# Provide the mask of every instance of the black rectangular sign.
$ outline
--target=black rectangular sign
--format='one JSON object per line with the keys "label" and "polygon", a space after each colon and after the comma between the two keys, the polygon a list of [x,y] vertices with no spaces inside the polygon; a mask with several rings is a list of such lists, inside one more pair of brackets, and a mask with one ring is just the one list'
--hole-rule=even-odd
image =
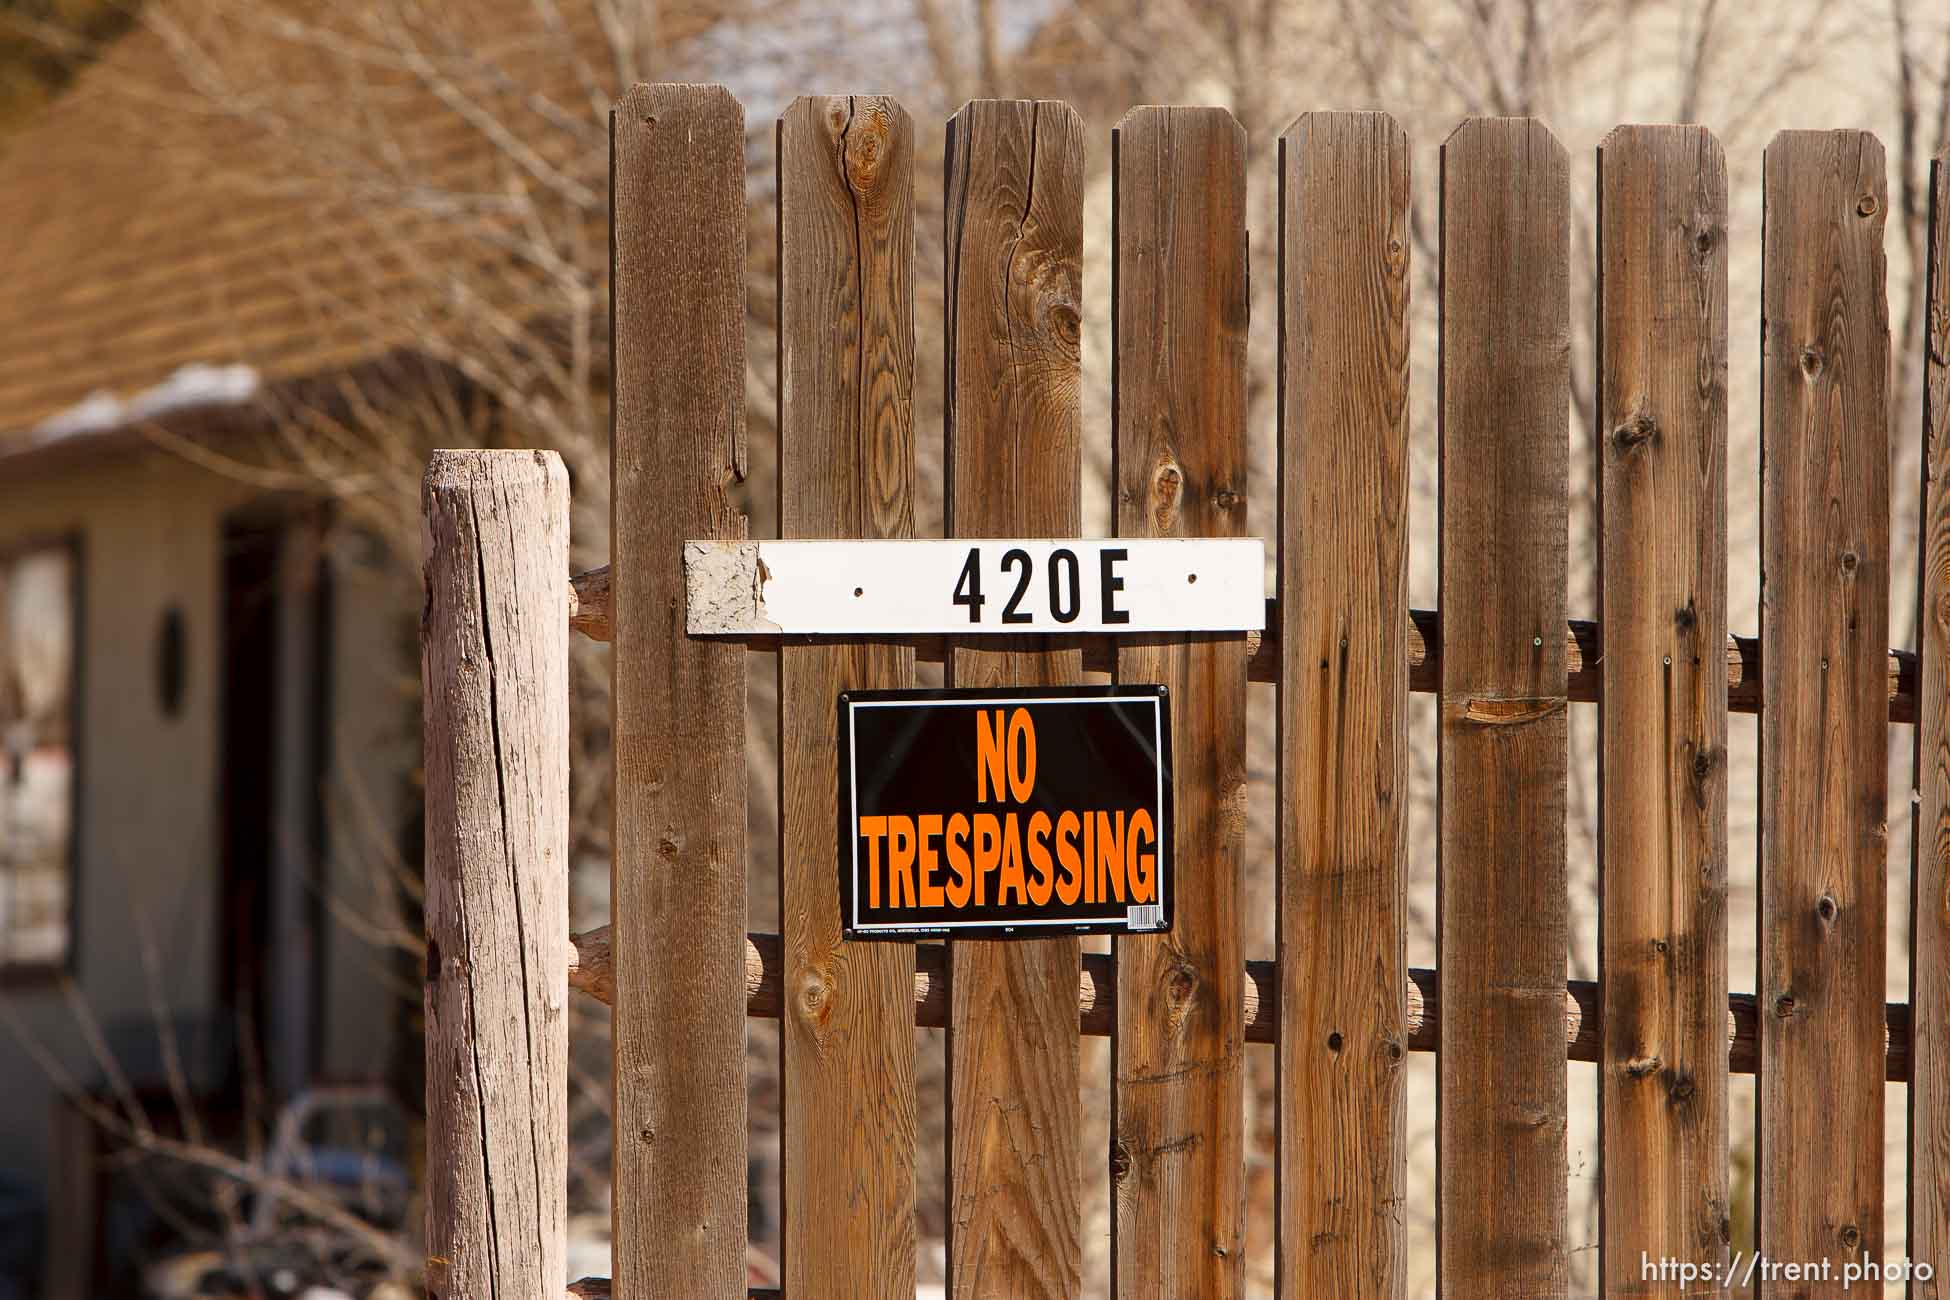
{"label": "black rectangular sign", "polygon": [[1028,937],[1044,933],[1163,932],[1171,925],[1171,774],[1168,702],[1162,686],[855,691],[839,696],[839,885],[844,931],[850,938],[913,938],[919,936]]}

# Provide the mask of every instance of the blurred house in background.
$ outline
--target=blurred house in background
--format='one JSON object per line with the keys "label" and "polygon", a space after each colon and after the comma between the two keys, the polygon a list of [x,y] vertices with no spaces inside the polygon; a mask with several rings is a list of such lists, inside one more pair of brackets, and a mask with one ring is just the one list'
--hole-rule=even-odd
{"label": "blurred house in background", "polygon": [[[458,0],[342,5],[325,0],[107,0],[121,15],[66,88],[30,116],[12,116],[0,68],[0,1035],[0,1295],[136,1295],[136,1271],[188,1235],[231,1251],[255,1219],[264,1162],[248,1142],[330,1095],[364,1107],[379,1083],[408,1117],[419,1106],[418,480],[430,447],[500,443],[561,449],[575,482],[578,560],[607,555],[607,116],[614,89],[714,31],[726,11],[713,0],[659,5]],[[608,876],[606,734],[579,729],[578,882],[585,925],[605,919]],[[580,1036],[588,1080],[577,1095],[578,1203],[606,1234],[608,1047],[600,1029]],[[607,717],[607,671],[579,674],[577,716]],[[154,1179],[113,1153],[153,1127]],[[390,1159],[411,1179],[414,1142],[383,1125]],[[155,1201],[198,1216],[189,1233],[156,1220]],[[187,1173],[202,1186],[176,1198],[153,1184]],[[413,1216],[374,1225],[404,1240]],[[12,30],[0,6],[0,63]]]}
{"label": "blurred house in background", "polygon": [[107,1237],[141,1231],[99,1208],[111,1180],[98,1129],[61,1098],[72,1087],[122,1114],[137,1101],[159,1132],[222,1134],[317,1082],[385,1079],[402,1003],[418,999],[391,946],[361,931],[391,887],[381,866],[417,835],[408,819],[418,735],[415,605],[378,540],[335,525],[329,496],[269,450],[287,441],[300,386],[306,412],[330,412],[345,376],[383,371],[397,384],[417,373],[399,345],[344,309],[348,232],[302,194],[220,185],[191,158],[237,155],[220,115],[152,111],[131,87],[168,89],[183,76],[161,36],[137,27],[0,152],[0,622],[0,1009],[11,1034],[0,1064],[0,1278],[26,1295],[46,1239],[48,1295],[76,1286]]}

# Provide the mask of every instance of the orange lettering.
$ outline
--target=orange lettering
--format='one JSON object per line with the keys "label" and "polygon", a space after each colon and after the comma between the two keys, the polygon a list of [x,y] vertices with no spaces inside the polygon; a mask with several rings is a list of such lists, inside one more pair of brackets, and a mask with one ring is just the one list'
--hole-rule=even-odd
{"label": "orange lettering", "polygon": [[1126,884],[1122,843],[1124,835],[1124,813],[1120,810],[1114,815],[1101,811],[1096,814],[1097,828],[1096,838],[1098,871],[1103,878],[1099,891],[1101,902],[1110,903],[1113,892],[1118,902],[1126,900]]}
{"label": "orange lettering", "polygon": [[1141,904],[1155,902],[1155,854],[1150,852],[1140,853],[1140,838],[1155,845],[1156,837],[1150,812],[1140,808],[1131,815],[1126,837],[1126,872],[1130,883],[1131,902]]}
{"label": "orange lettering", "polygon": [[889,845],[889,906],[914,905],[916,893],[913,872],[916,845],[913,819],[903,815],[891,815],[887,818]]}
{"label": "orange lettering", "polygon": [[986,880],[988,876],[995,873],[1001,861],[1000,820],[994,813],[976,813],[973,818],[974,838],[974,902],[976,906],[985,905],[987,898]]}
{"label": "orange lettering", "polygon": [[955,874],[953,881],[945,887],[948,905],[955,908],[967,907],[973,884],[970,859],[967,847],[970,829],[968,817],[957,812],[948,819],[946,827],[946,854],[949,866]]}
{"label": "orange lettering", "polygon": [[858,819],[858,834],[867,841],[868,907],[877,908],[881,906],[880,867],[880,845],[886,833],[886,818],[882,816],[863,816]]}
{"label": "orange lettering", "polygon": [[1065,811],[1059,816],[1056,827],[1056,854],[1064,876],[1056,885],[1056,896],[1066,905],[1076,904],[1083,885],[1082,863],[1076,845],[1076,839],[1080,826],[1078,815],[1071,811]]}
{"label": "orange lettering", "polygon": [[943,818],[937,814],[923,814],[918,819],[918,871],[920,905],[924,907],[939,908],[943,906],[943,889],[936,877],[939,861],[936,843],[941,834]]}
{"label": "orange lettering", "polygon": [[1012,890],[1018,904],[1026,899],[1026,890],[1017,813],[1011,812],[1007,814],[1002,839],[1001,879],[997,895],[997,905],[1007,904],[1007,896]]}
{"label": "orange lettering", "polygon": [[1048,904],[1054,883],[1050,850],[1046,842],[1051,829],[1050,818],[1046,812],[1038,811],[1031,816],[1028,827],[1028,858],[1036,873],[1028,888],[1029,900],[1039,908]]}
{"label": "orange lettering", "polygon": [[1037,762],[1036,738],[1033,722],[1025,708],[1017,708],[1011,716],[1008,729],[1008,778],[1012,797],[1019,803],[1027,802],[1033,791]]}
{"label": "orange lettering", "polygon": [[1081,816],[1082,833],[1083,901],[1087,904],[1094,904],[1097,900],[1100,883],[1093,841],[1095,818],[1086,811]]}
{"label": "orange lettering", "polygon": [[1003,712],[994,710],[992,728],[990,724],[990,711],[976,710],[977,743],[977,802],[999,801],[1004,797],[1006,764],[1005,757]]}

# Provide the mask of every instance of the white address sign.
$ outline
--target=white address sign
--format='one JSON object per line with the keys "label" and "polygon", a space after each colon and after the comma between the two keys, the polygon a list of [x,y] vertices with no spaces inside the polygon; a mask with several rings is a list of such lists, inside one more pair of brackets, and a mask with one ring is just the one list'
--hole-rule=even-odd
{"label": "white address sign", "polygon": [[1255,631],[1265,627],[1264,550],[1260,539],[934,539],[925,540],[777,540],[686,543],[687,629],[692,635],[815,634],[885,635],[1126,633]]}

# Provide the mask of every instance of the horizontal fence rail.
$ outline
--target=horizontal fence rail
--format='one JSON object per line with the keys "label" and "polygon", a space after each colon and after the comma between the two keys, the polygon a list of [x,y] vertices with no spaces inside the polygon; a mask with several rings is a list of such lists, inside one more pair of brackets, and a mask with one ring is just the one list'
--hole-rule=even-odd
{"label": "horizontal fence rail", "polygon": [[[1597,703],[1602,695],[1602,636],[1599,622],[1571,618],[1565,622],[1566,696],[1573,703]],[[1759,713],[1763,693],[1764,668],[1759,637],[1729,634],[1724,645],[1729,712]],[[1411,692],[1431,694],[1439,692],[1441,664],[1441,619],[1438,611],[1411,609],[1405,634]],[[572,627],[598,643],[611,641],[610,566],[601,566],[572,577],[568,595]],[[1891,648],[1886,663],[1888,714],[1890,722],[1913,723],[1917,720],[1918,655],[1913,651]],[[1280,664],[1280,604],[1276,597],[1267,601],[1265,631],[1245,634],[1249,681],[1277,683]],[[1044,644],[1080,650],[1084,671],[1108,675],[1113,669],[1114,638],[1104,635],[1038,637]],[[956,645],[966,644],[971,638],[917,636],[898,640],[913,647],[917,662],[944,663]],[[772,652],[778,647],[779,637],[754,637],[743,643],[754,652]]]}
{"label": "horizontal fence rail", "polygon": [[[781,940],[775,933],[751,932],[744,938],[744,997],[748,1017],[777,1020],[781,1015],[783,979]],[[1085,952],[1080,957],[1076,997],[1079,1032],[1087,1036],[1110,1036],[1116,1023],[1117,992],[1114,960],[1110,954]],[[914,1027],[939,1030],[947,1026],[953,973],[943,945],[917,945],[912,995]],[[1242,1032],[1246,1042],[1271,1044],[1277,1042],[1277,963],[1271,959],[1242,962]],[[567,984],[601,1004],[611,1005],[616,987],[608,926],[574,935]],[[1569,1061],[1600,1061],[1598,984],[1594,981],[1572,980],[1563,989],[1564,1037]],[[1408,1051],[1438,1052],[1440,996],[1436,970],[1410,967],[1404,986]],[[1753,994],[1727,994],[1726,1029],[1731,1074],[1755,1074],[1762,1008]],[[1910,1078],[1911,1014],[1908,1004],[1888,1003],[1884,1012],[1885,1081],[1902,1083]]]}

